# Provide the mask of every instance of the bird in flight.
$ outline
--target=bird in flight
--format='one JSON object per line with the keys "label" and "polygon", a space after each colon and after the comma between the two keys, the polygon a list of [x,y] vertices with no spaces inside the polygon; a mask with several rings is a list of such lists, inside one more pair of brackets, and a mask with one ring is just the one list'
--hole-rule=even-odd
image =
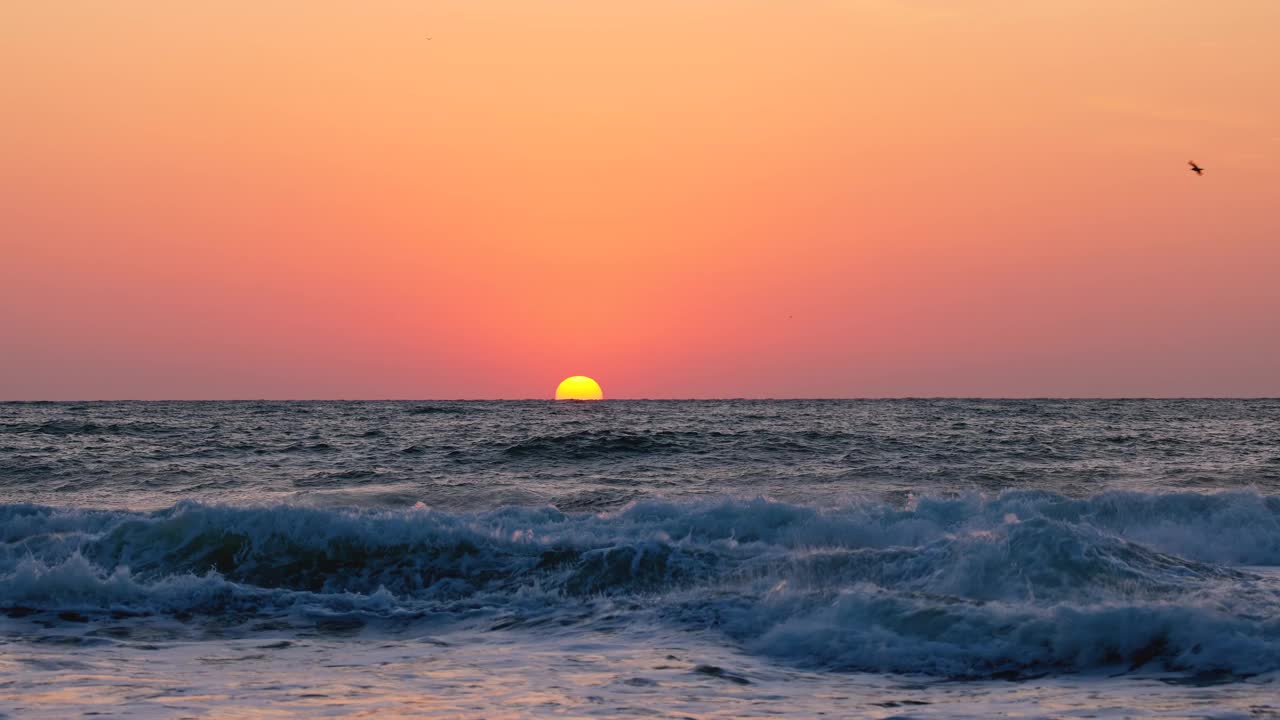
{"label": "bird in flight", "polygon": [[1194,161],[1189,161],[1190,170],[1195,173],[1199,176],[1203,174],[1203,169],[1197,165]]}

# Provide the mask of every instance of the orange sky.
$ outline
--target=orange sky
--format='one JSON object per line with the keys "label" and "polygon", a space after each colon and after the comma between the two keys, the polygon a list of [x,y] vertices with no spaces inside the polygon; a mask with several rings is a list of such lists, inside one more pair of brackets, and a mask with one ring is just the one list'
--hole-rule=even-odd
{"label": "orange sky", "polygon": [[[2,4],[0,9],[0,398],[425,398],[549,397],[565,375],[595,376],[608,397],[715,397],[1280,395],[1280,2],[1272,0],[659,0],[632,3],[591,0],[270,0],[182,3],[165,0],[54,0]],[[1184,165],[1193,158],[1208,170],[1198,179]]]}

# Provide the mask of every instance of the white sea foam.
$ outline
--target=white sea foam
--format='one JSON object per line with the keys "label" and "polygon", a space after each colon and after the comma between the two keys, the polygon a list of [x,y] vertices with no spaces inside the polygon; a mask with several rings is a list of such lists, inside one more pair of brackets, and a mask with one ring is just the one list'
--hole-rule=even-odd
{"label": "white sea foam", "polygon": [[73,611],[197,616],[207,622],[250,624],[268,619],[352,614],[357,625],[413,621],[514,627],[551,621],[591,627],[616,620],[616,602],[631,607],[629,622],[652,622],[689,632],[712,626],[743,649],[817,667],[978,677],[1111,666],[1256,673],[1280,668],[1280,595],[1275,579],[1235,565],[1280,565],[1280,503],[1247,491],[1214,495],[1117,493],[1077,500],[1049,493],[1008,492],[990,497],[920,498],[907,508],[869,501],[825,510],[759,499],[687,503],[644,501],[612,513],[564,513],[552,508],[505,508],[485,513],[449,513],[420,508],[402,511],[339,511],[285,506],[245,508],[184,503],[152,514],[13,506],[0,507],[0,607],[19,608],[24,615]]}
{"label": "white sea foam", "polygon": [[186,403],[0,404],[0,717],[63,718],[94,712],[114,716],[309,717],[342,714],[459,717],[617,716],[718,717],[1275,717],[1280,574],[1280,402],[1259,401],[921,401],[872,402],[348,403]]}

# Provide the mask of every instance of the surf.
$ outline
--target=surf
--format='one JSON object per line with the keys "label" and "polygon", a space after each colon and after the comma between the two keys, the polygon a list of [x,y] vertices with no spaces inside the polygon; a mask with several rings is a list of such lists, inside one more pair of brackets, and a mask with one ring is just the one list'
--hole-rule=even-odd
{"label": "surf", "polygon": [[975,677],[1120,666],[1251,673],[1280,669],[1280,584],[1261,568],[1280,566],[1280,499],[1248,491],[1209,494],[1112,492],[1081,499],[1042,491],[1007,491],[991,495],[927,496],[894,503],[866,499],[831,508],[739,497],[699,501],[642,500],[612,512],[565,512],[551,506],[451,512],[421,506],[397,510],[327,509],[286,505],[236,506],[184,502],[150,513],[12,504],[0,507],[0,608],[17,623],[75,613],[99,623],[112,616],[162,616],[200,624],[241,625],[286,617],[294,630],[324,627],[317,618],[350,617],[359,625],[385,629],[418,623],[490,627],[509,631],[542,623],[591,629],[626,607],[626,623],[717,635],[748,652],[820,668]]}

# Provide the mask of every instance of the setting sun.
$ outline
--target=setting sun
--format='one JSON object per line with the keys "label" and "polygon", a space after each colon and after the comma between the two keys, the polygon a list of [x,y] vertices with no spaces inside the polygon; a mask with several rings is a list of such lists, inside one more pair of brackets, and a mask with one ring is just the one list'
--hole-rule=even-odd
{"label": "setting sun", "polygon": [[600,385],[594,380],[585,376],[572,376],[562,381],[557,388],[555,394],[555,400],[603,400],[603,395]]}

